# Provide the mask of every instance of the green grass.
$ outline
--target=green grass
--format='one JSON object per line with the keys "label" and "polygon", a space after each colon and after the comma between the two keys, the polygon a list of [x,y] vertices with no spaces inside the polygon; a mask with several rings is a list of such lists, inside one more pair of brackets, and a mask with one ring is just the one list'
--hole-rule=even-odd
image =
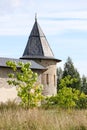
{"label": "green grass", "polygon": [[0,107],[0,130],[87,130],[87,110],[68,110],[50,109],[51,110],[38,109],[26,110],[20,107],[19,107],[13,103],[10,103],[6,105],[5,104],[1,104]]}

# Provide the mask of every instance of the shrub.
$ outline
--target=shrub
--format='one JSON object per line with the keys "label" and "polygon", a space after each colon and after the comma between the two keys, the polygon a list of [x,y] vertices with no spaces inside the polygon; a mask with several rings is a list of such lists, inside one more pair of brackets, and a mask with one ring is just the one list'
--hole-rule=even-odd
{"label": "shrub", "polygon": [[78,100],[78,96],[79,92],[78,90],[72,90],[72,88],[69,88],[65,87],[59,90],[57,95],[53,96],[52,96],[49,98],[47,98],[47,106],[49,107],[55,105],[61,108],[72,108],[76,106],[76,101]]}
{"label": "shrub", "polygon": [[83,109],[87,109],[87,96],[83,93],[81,93],[81,94],[76,102],[76,108]]}

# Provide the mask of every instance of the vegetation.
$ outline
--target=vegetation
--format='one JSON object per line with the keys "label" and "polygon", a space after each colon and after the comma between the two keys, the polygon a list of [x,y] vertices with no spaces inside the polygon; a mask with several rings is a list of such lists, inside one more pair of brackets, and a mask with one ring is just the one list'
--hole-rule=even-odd
{"label": "vegetation", "polygon": [[[17,107],[14,105],[16,104],[12,103],[10,101],[9,105],[7,102],[7,105],[1,104],[0,107],[0,130],[87,130],[87,110],[72,110],[56,109],[57,108],[53,109],[46,110],[42,109],[29,109],[25,110],[25,109],[21,107]],[[15,104],[13,105],[11,104]],[[3,106],[3,110],[2,108]],[[9,106],[10,104],[10,107]]]}
{"label": "vegetation", "polygon": [[81,91],[85,93],[87,96],[87,76],[86,78],[83,74],[82,78],[81,87]]}
{"label": "vegetation", "polygon": [[79,72],[75,69],[75,68],[73,63],[70,57],[69,56],[64,66],[64,70],[63,72],[61,68],[58,68],[57,71],[57,76],[59,76],[58,80],[57,78],[57,84],[58,82],[57,87],[58,88],[57,91],[58,91],[56,96],[52,96],[50,100],[49,98],[47,101],[48,104],[55,104],[59,105],[59,107],[69,108],[73,108],[72,107],[81,109],[84,108],[86,109],[87,107],[87,79],[84,75],[81,79],[80,76]]}
{"label": "vegetation", "polygon": [[59,89],[60,79],[61,81],[63,74],[63,72],[60,66],[58,69],[57,67],[57,93]]}
{"label": "vegetation", "polygon": [[[81,80],[78,72],[74,68],[74,66],[69,64],[69,68],[66,69],[67,65],[66,66],[63,72],[61,68],[56,72],[59,76],[58,81],[58,91],[57,95],[49,97],[46,97],[45,100],[44,105],[42,105],[38,108],[34,108],[34,106],[38,106],[39,101],[41,101],[42,97],[41,92],[42,88],[41,86],[36,84],[37,78],[37,74],[32,72],[30,68],[30,64],[29,63],[25,64],[21,63],[16,64],[16,63],[8,61],[7,65],[12,68],[13,72],[13,73],[9,75],[10,81],[9,79],[8,83],[17,86],[18,95],[21,99],[22,106],[15,104],[14,100],[13,102],[1,103],[0,106],[0,130],[87,130],[87,109],[86,111],[87,105],[87,83],[86,78],[84,75]],[[72,75],[68,72],[72,70]],[[25,109],[25,107],[34,109]],[[78,83],[79,87],[76,87]],[[71,70],[70,65],[72,68]],[[19,69],[18,70],[18,71],[15,70]]]}
{"label": "vegetation", "polygon": [[[30,68],[30,63],[24,63],[26,64],[19,62],[20,63],[11,62],[13,61],[9,61],[8,60],[7,65],[12,68],[13,72],[14,73],[10,73],[9,76],[10,80],[9,78],[8,83],[11,85],[12,84],[16,86],[17,86],[18,96],[19,96],[21,100],[21,104],[25,107],[28,108],[38,106],[42,98],[41,91],[42,93],[42,86],[38,84],[36,84],[37,78],[37,73],[34,73]],[[20,67],[20,71],[19,69]]]}
{"label": "vegetation", "polygon": [[76,68],[75,68],[71,58],[69,57],[68,57],[64,65],[64,70],[63,70],[60,68],[57,69],[57,76],[59,76],[58,80],[57,78],[57,84],[58,82],[57,87],[59,91],[59,88],[60,80],[64,78],[69,75],[70,77],[71,75],[72,80],[74,77],[77,81],[78,82],[73,82],[72,85],[66,87],[69,87],[74,88],[80,90],[80,92],[85,92],[83,93],[87,94],[87,77],[83,75],[81,79],[81,77],[79,73]]}
{"label": "vegetation", "polygon": [[67,77],[65,76],[70,75],[72,79],[73,78],[76,78],[77,80],[77,82],[73,82],[73,84],[71,86],[72,88],[79,89],[80,91],[81,87],[81,80],[80,75],[76,68],[75,68],[73,63],[70,57],[69,56],[64,66],[63,77],[61,78]]}
{"label": "vegetation", "polygon": [[66,77],[61,79],[60,81],[59,88],[57,95],[49,97],[47,97],[46,102],[46,104],[44,106],[47,108],[55,106],[62,108],[66,109],[65,108],[71,109],[69,108],[78,108],[80,109],[85,108],[86,110],[87,106],[87,97],[83,92],[79,92],[81,91],[74,88],[70,87],[73,83],[73,82],[77,82],[77,79],[75,78],[71,78],[71,76],[69,75],[67,76]]}
{"label": "vegetation", "polygon": [[[69,108],[67,109],[73,108],[77,108],[82,109],[82,108],[86,109],[87,107],[87,95],[85,95],[86,91],[87,90],[82,88],[86,88],[86,79],[84,76],[81,82],[81,80],[79,74],[75,68],[71,59],[72,58],[68,58],[66,64],[65,62],[64,70],[63,72],[61,68],[60,67],[57,71],[58,77],[58,91],[57,95],[49,97],[46,97],[43,105],[42,106],[47,108],[51,107],[56,106],[60,108]],[[18,63],[16,66],[16,63],[9,61],[8,60],[7,65],[12,68],[15,73],[9,74],[9,77],[12,79],[7,82],[10,84],[17,85],[18,96],[20,97],[22,102],[21,102],[23,106],[29,108],[37,106],[40,102],[42,98],[41,91],[42,89],[40,85],[36,85],[37,78],[37,74],[32,72],[31,68],[30,70],[30,64],[28,63],[24,64],[22,63]],[[17,67],[20,67],[20,71],[15,71],[19,68]]]}

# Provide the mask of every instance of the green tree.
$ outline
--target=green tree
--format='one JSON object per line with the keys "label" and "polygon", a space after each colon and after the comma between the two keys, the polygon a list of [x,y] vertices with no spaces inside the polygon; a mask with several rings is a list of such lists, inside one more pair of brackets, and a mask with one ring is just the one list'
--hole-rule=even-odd
{"label": "green tree", "polygon": [[78,98],[79,90],[74,90],[74,93],[72,89],[73,88],[64,87],[63,88],[59,90],[57,95],[58,105],[63,108],[72,108],[76,106],[76,100],[78,100]]}
{"label": "green tree", "polygon": [[61,89],[65,87],[67,87],[72,88],[72,84],[74,84],[79,81],[75,78],[73,78],[69,75],[65,77],[60,80],[59,88]]}
{"label": "green tree", "polygon": [[87,97],[83,92],[79,92],[81,91],[71,87],[73,83],[76,83],[77,81],[77,79],[75,78],[73,78],[69,75],[65,77],[60,80],[59,89],[57,95],[49,97],[46,98],[46,103],[45,107],[47,108],[55,106],[62,108],[87,108]]}
{"label": "green tree", "polygon": [[62,79],[63,72],[60,66],[58,69],[57,67],[57,93],[59,89],[60,80]]}
{"label": "green tree", "polygon": [[13,73],[10,73],[9,76],[10,79],[8,81],[9,84],[12,84],[18,87],[16,87],[17,89],[18,95],[21,99],[21,102],[23,106],[28,108],[38,106],[38,102],[39,104],[42,98],[41,91],[42,93],[42,86],[38,84],[36,84],[37,78],[38,78],[37,73],[34,73],[30,68],[30,63],[25,63],[25,64],[21,62],[17,63],[10,61],[9,61],[6,63],[8,67],[10,67],[13,71]]}
{"label": "green tree", "polygon": [[82,81],[81,90],[83,92],[87,95],[87,76],[86,78],[84,74],[82,77]]}
{"label": "green tree", "polygon": [[76,100],[78,100],[78,96],[80,92],[79,90],[72,89],[70,86],[75,82],[77,82],[77,79],[73,78],[72,79],[70,75],[69,75],[65,77],[60,80],[59,89],[57,95],[53,96],[49,98],[48,99],[47,105],[49,106],[52,105],[56,105],[63,108],[71,108],[76,106]]}
{"label": "green tree", "polygon": [[65,77],[60,80],[59,88],[60,86],[60,88],[58,92],[56,101],[58,102],[59,106],[66,108],[70,108],[74,107],[81,108],[87,108],[87,97],[84,92],[81,92],[81,91],[71,87],[73,83],[74,84],[79,81],[75,78],[73,78],[69,75]]}
{"label": "green tree", "polygon": [[63,78],[69,75],[72,77],[70,78],[76,78],[77,80],[76,84],[75,82],[70,86],[73,88],[79,89],[80,91],[81,87],[81,80],[80,75],[76,68],[75,68],[73,63],[70,57],[69,56],[64,66],[63,77]]}
{"label": "green tree", "polygon": [[79,96],[78,96],[80,92],[79,90],[75,90],[75,88],[73,92],[72,88],[64,87],[61,89],[60,88],[57,94],[58,95],[52,96],[47,98],[47,102],[46,107],[57,106],[61,108],[72,108],[76,107]]}
{"label": "green tree", "polygon": [[78,80],[75,78],[73,78],[69,75],[66,76],[60,80],[59,88],[60,88],[57,95],[58,103],[60,107],[69,108],[75,107],[76,105],[76,100],[78,100],[78,95],[80,94],[79,90],[77,90],[73,88],[72,89],[72,84],[76,83]]}

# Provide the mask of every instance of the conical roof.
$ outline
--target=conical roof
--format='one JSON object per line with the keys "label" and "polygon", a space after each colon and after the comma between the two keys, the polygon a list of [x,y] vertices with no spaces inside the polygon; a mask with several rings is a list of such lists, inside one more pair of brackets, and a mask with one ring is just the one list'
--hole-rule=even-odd
{"label": "conical roof", "polygon": [[41,28],[38,23],[36,18],[35,17],[35,22],[29,37],[27,44],[22,57],[20,58],[25,59],[39,59],[37,58],[44,59],[54,59],[58,61],[60,60],[54,58],[54,55],[52,51],[46,38]]}

